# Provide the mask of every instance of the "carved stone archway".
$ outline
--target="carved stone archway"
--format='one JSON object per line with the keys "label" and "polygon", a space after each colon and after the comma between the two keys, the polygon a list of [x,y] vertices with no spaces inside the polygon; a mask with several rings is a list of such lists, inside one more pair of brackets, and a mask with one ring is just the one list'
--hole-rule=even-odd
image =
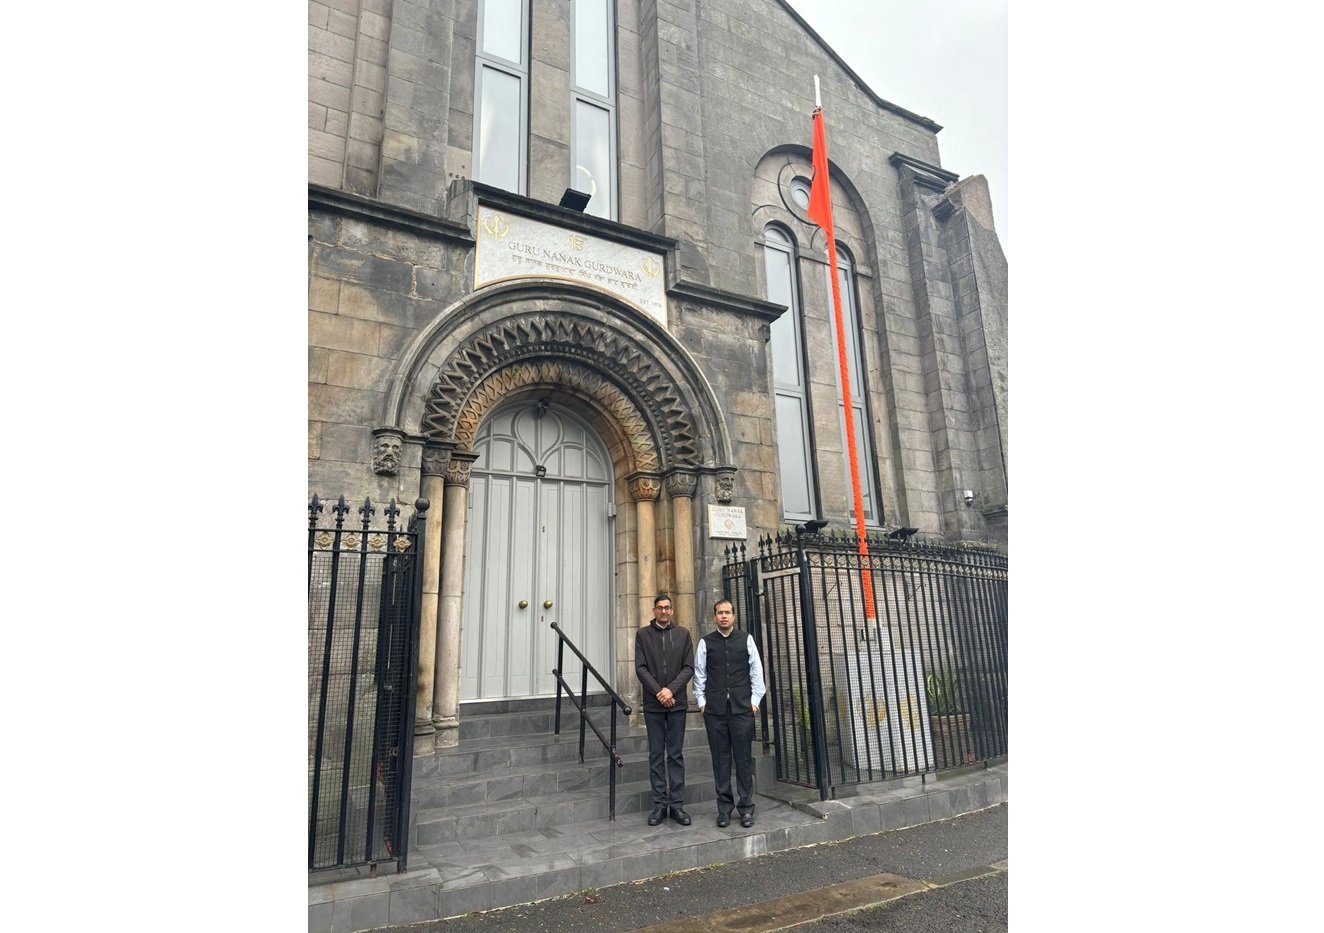
{"label": "carved stone archway", "polygon": [[[596,293],[558,283],[523,284],[482,290],[454,306],[406,352],[386,401],[386,421],[425,441],[423,495],[441,504],[433,539],[441,550],[439,581],[430,600],[425,579],[423,613],[434,613],[435,648],[420,644],[420,710],[430,707],[429,723],[418,723],[418,732],[436,730],[436,746],[454,745],[458,724],[458,671],[469,466],[473,442],[483,418],[498,405],[523,397],[552,398],[573,406],[602,434],[612,452],[624,534],[618,525],[615,572],[618,580],[615,672],[603,672],[625,696],[637,691],[633,671],[633,629],[648,621],[657,584],[657,554],[669,544],[675,559],[670,582],[677,607],[685,607],[686,622],[696,635],[693,498],[700,473],[731,476],[730,443],[713,393],[692,359],[666,330],[637,312]],[[657,513],[664,486],[669,496],[672,538],[660,541]],[[423,676],[427,672],[432,688],[424,705]]]}

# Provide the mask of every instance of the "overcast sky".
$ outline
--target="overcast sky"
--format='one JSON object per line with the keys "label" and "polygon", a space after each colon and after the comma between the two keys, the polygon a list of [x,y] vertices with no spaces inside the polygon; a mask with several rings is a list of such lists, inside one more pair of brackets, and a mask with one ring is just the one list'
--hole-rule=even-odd
{"label": "overcast sky", "polygon": [[1010,259],[1010,217],[1007,204],[1007,0],[811,0],[787,1],[881,98],[934,120],[945,128],[938,134],[942,167],[963,176],[982,174],[988,179],[993,203],[995,225],[1003,248]]}

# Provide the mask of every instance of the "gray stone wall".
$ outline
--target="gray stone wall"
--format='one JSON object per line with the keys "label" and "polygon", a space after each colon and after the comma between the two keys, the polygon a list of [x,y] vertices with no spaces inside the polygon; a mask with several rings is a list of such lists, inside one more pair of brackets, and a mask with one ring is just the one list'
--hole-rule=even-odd
{"label": "gray stone wall", "polygon": [[391,0],[309,0],[309,180],[363,194],[376,194],[383,126],[382,115],[384,102]]}
{"label": "gray stone wall", "polygon": [[[617,86],[621,222],[678,240],[670,265],[672,332],[698,362],[722,403],[739,473],[736,504],[747,505],[751,529],[774,530],[780,522],[766,320],[721,301],[678,297],[689,287],[708,287],[751,300],[766,294],[758,239],[770,183],[763,167],[771,155],[808,162],[814,73],[821,77],[841,239],[856,260],[872,442],[886,522],[962,538],[1006,538],[1006,269],[981,184],[967,180],[953,189],[938,165],[937,124],[881,101],[857,81],[778,0],[622,0],[618,3]],[[476,5],[474,0],[309,0],[309,181],[437,217],[455,213],[450,184],[470,176],[472,149]],[[317,209],[310,215],[310,483],[315,492],[412,499],[418,488],[419,447],[407,443],[404,467],[395,478],[373,475],[368,451],[391,371],[419,331],[472,289],[471,244],[462,236]],[[534,0],[528,193],[553,204],[568,183],[570,155],[569,0]],[[808,229],[798,231],[821,495],[825,517],[844,524],[847,506],[821,245]],[[696,518],[703,514],[711,478],[706,476],[695,499]],[[974,509],[960,499],[965,487],[977,491]],[[697,541],[703,560],[712,561],[712,546]],[[890,159],[895,151],[920,166]]]}
{"label": "gray stone wall", "polygon": [[309,490],[327,498],[340,495],[413,502],[420,488],[421,446],[405,444],[403,463],[396,476],[379,476],[371,470],[372,429],[379,425],[389,378],[404,352],[423,327],[437,318],[452,300],[465,292],[467,246],[314,207],[309,216]]}

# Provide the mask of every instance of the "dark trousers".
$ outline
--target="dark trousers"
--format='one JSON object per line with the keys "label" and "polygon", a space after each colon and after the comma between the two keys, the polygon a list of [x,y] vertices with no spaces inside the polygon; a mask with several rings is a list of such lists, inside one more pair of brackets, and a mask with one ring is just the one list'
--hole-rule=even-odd
{"label": "dark trousers", "polygon": [[643,711],[648,736],[650,777],[653,807],[681,808],[684,803],[684,769],[683,746],[686,723],[686,709],[677,704],[677,708],[666,712]]}
{"label": "dark trousers", "polygon": [[[736,712],[729,709],[718,711],[710,704],[704,711],[704,722],[712,758],[718,814],[729,816],[734,807],[741,814],[752,814],[754,810],[752,744],[754,729],[754,716],[752,712]],[[734,798],[731,785],[731,768],[734,760],[739,802]]]}

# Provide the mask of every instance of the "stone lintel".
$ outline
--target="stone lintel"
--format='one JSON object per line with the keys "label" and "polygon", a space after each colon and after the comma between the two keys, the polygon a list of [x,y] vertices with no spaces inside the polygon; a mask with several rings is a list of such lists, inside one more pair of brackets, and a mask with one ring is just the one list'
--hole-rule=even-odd
{"label": "stone lintel", "polygon": [[473,246],[475,239],[468,228],[451,220],[367,197],[311,183],[309,187],[309,207],[392,227],[423,237]]}

